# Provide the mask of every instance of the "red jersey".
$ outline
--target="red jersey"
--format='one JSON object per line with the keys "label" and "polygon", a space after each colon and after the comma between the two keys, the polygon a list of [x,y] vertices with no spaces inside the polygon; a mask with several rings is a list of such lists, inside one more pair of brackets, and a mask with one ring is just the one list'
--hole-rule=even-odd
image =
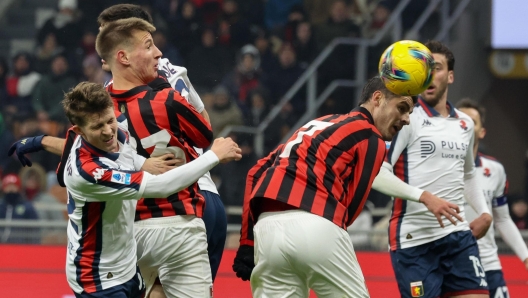
{"label": "red jersey", "polygon": [[260,160],[248,173],[243,211],[241,238],[240,245],[253,245],[252,225],[257,219],[254,214],[259,212],[253,198],[264,198],[278,201],[323,217],[344,229],[352,223],[361,211],[371,188],[372,183],[379,171],[385,155],[385,144],[374,124],[371,114],[365,109],[360,107],[345,115],[329,115],[311,121],[295,132],[291,138],[268,156]]}
{"label": "red jersey", "polygon": [[[155,91],[148,86],[139,86],[125,92],[115,91],[112,84],[106,88],[114,101],[114,107],[127,118],[129,132],[132,137],[131,144],[135,141],[137,153],[147,158],[152,155],[156,156],[166,153],[171,152],[189,162],[195,159],[199,156],[192,147],[206,148],[212,143],[212,130],[210,124],[175,90],[168,88]],[[166,198],[139,200],[136,209],[136,220],[177,215],[195,215],[202,218],[205,200],[198,190],[198,185],[195,183],[187,188]]]}

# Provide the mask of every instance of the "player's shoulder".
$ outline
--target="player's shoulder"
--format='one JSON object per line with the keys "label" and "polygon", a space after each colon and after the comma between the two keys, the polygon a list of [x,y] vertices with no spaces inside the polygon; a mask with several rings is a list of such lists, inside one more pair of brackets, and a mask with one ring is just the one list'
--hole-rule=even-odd
{"label": "player's shoulder", "polygon": [[458,119],[467,121],[468,123],[466,124],[473,126],[474,124],[474,123],[471,117],[465,113],[460,110],[456,108],[454,108],[455,113],[458,118]]}
{"label": "player's shoulder", "polygon": [[504,172],[504,167],[500,161],[496,158],[492,156],[484,154],[480,152],[477,152],[478,156],[481,160],[481,161],[487,165],[490,165],[503,170]]}

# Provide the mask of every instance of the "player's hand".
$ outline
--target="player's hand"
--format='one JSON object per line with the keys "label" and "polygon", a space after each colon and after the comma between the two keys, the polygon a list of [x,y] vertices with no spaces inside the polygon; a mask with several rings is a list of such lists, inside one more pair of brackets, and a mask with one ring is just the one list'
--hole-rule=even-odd
{"label": "player's hand", "polygon": [[428,210],[434,214],[438,221],[441,227],[444,228],[444,225],[442,220],[442,216],[448,219],[452,224],[457,225],[457,220],[461,222],[465,220],[459,215],[460,211],[459,206],[438,197],[427,191],[424,191],[421,196],[419,200],[421,202],[426,206]]}
{"label": "player's hand", "polygon": [[151,157],[147,159],[141,168],[142,171],[145,171],[151,174],[156,175],[162,174],[168,171],[184,164],[186,162],[180,158],[175,158],[174,154],[170,153],[165,154],[157,157]]}
{"label": "player's hand", "polygon": [[233,160],[237,161],[241,159],[242,155],[241,156],[242,151],[236,143],[232,139],[228,137],[229,138],[219,138],[215,139],[212,146],[210,150],[216,154],[220,161],[220,163],[225,163]]}
{"label": "player's hand", "polygon": [[247,245],[241,245],[238,250],[232,267],[237,277],[238,277],[245,281],[250,280],[251,274],[254,267],[255,266],[254,261],[254,247]]}
{"label": "player's hand", "polygon": [[24,138],[15,142],[8,151],[8,156],[11,156],[16,150],[16,155],[23,166],[27,166],[31,167],[32,163],[24,154],[40,151],[44,149],[42,145],[42,140],[45,135],[39,135],[39,136]]}
{"label": "player's hand", "polygon": [[492,223],[492,217],[489,213],[484,213],[470,223],[470,228],[472,232],[473,235],[478,239],[482,238],[487,232]]}

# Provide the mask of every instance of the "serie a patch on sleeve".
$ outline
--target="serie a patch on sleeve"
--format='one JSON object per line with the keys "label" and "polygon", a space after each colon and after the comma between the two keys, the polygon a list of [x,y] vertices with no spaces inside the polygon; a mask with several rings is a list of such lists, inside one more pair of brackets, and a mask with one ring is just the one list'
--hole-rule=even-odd
{"label": "serie a patch on sleeve", "polygon": [[127,185],[129,185],[131,182],[131,174],[129,173],[125,173],[118,171],[112,171],[111,180],[111,182]]}

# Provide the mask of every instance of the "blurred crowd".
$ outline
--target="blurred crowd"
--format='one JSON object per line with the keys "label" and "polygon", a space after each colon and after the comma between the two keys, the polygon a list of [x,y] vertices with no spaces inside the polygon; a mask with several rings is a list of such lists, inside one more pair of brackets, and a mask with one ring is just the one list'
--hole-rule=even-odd
{"label": "blurred crowd", "polygon": [[[157,31],[152,34],[155,44],[173,64],[186,67],[191,82],[200,95],[209,113],[215,137],[228,125],[258,126],[321,51],[336,37],[357,37],[372,38],[382,28],[399,1],[395,0],[141,0],[130,1],[110,0],[58,0],[56,13],[40,27],[35,38],[37,45],[33,52],[20,52],[11,57],[0,57],[0,169],[3,178],[10,177],[11,192],[18,193],[16,201],[2,183],[3,199],[0,204],[0,218],[6,218],[5,205],[24,206],[24,212],[17,213],[18,207],[12,208],[10,217],[64,219],[64,215],[60,210],[45,214],[34,211],[32,205],[47,204],[64,204],[66,200],[65,190],[57,186],[54,172],[59,158],[45,152],[31,155],[33,168],[22,168],[15,158],[8,158],[5,153],[14,141],[24,137],[42,134],[63,136],[69,125],[60,105],[64,92],[82,80],[104,84],[112,75],[102,70],[100,59],[95,50],[95,41],[98,30],[97,17],[102,10],[112,5],[126,2],[140,5],[152,15]],[[242,205],[245,174],[258,158],[254,151],[252,135],[232,134],[243,150],[243,160],[219,167],[212,173],[225,205]],[[281,111],[265,132],[264,152],[276,146],[305,111],[306,90],[301,89]],[[339,46],[318,71],[318,91],[334,79],[353,79],[355,63],[354,47]],[[348,112],[353,106],[354,99],[348,92],[331,96],[319,110],[319,114]],[[412,0],[402,15],[401,24],[403,31],[408,30],[427,5],[428,1]],[[389,32],[377,47],[369,49],[369,74],[375,74],[380,53],[393,41]],[[0,230],[0,241],[7,242],[6,233]],[[381,206],[387,203],[387,198],[380,198]]]}

